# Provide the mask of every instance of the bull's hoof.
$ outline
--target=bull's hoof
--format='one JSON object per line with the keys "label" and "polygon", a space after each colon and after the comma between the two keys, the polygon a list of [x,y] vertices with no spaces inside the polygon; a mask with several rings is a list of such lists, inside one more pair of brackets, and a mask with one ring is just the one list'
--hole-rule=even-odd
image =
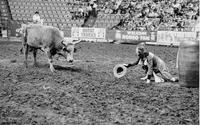
{"label": "bull's hoof", "polygon": [[54,73],[56,71],[55,68],[50,66],[51,73],[52,71]]}

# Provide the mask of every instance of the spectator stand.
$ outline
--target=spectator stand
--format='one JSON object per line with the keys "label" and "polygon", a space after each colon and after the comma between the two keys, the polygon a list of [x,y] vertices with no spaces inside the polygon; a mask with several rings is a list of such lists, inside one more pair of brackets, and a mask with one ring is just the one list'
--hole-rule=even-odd
{"label": "spectator stand", "polygon": [[1,0],[0,3],[0,37],[7,38],[11,37],[10,36],[10,26],[9,28],[11,21],[10,23],[10,18],[9,7],[7,6],[8,4],[6,0]]}
{"label": "spectator stand", "polygon": [[[49,25],[57,27],[64,31],[65,35],[70,36],[70,27],[79,27],[83,26],[85,17],[91,17],[85,20],[86,27],[105,28],[108,30],[141,31],[192,31],[192,23],[196,22],[197,17],[199,17],[199,0],[178,0],[174,1],[158,0],[111,0],[112,1],[102,0],[95,1],[90,2],[89,0],[67,0],[69,1],[63,0],[1,0],[6,2],[6,6],[10,9],[9,13],[11,17],[11,22],[24,23],[31,22],[33,13],[37,10],[39,11],[42,19],[44,19],[44,25]],[[89,11],[92,12],[90,7],[94,2],[97,7],[98,16],[90,16]],[[89,19],[88,24],[86,23],[88,19]]]}

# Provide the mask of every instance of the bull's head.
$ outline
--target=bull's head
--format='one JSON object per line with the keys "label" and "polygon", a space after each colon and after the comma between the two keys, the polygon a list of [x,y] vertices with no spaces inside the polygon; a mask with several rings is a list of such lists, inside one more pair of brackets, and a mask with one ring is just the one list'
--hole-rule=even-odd
{"label": "bull's head", "polygon": [[[76,51],[75,44],[79,43],[81,41],[79,40],[68,41],[67,39],[65,39],[61,42],[63,46],[62,50],[65,54],[64,55],[67,55],[65,56],[64,56],[67,60],[68,62],[72,63],[74,60],[73,55]],[[62,55],[63,57],[63,53]]]}

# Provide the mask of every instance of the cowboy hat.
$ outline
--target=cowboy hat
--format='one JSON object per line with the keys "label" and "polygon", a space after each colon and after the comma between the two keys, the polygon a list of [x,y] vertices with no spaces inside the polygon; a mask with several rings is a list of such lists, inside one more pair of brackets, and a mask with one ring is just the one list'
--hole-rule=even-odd
{"label": "cowboy hat", "polygon": [[127,72],[127,67],[125,65],[127,64],[119,64],[115,65],[115,67],[113,69],[114,76],[117,78],[120,78],[124,76]]}

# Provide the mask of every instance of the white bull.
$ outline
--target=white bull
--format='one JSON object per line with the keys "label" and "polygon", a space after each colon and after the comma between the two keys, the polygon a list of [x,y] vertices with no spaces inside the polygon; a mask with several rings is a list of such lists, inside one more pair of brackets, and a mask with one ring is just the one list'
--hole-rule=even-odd
{"label": "white bull", "polygon": [[67,60],[69,62],[73,62],[73,58],[74,50],[75,50],[74,45],[81,41],[67,41],[64,37],[64,33],[57,28],[56,27],[40,25],[38,24],[33,24],[29,25],[23,25],[22,28],[23,36],[22,34],[23,39],[22,40],[22,44],[24,52],[25,58],[25,65],[27,68],[27,61],[28,53],[30,49],[33,51],[34,63],[34,65],[37,65],[36,58],[38,48],[45,52],[48,58],[48,61],[50,65],[50,69],[53,73],[55,70],[53,64],[53,56],[57,54],[64,56]]}

